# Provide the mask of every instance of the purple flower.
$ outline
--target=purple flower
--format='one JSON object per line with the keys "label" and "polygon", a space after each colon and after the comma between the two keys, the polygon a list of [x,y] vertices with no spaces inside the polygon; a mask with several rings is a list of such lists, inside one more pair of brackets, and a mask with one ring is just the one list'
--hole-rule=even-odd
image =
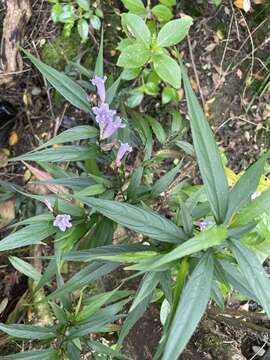
{"label": "purple flower", "polygon": [[58,215],[57,215],[53,223],[53,225],[57,227],[62,231],[66,231],[67,228],[71,228],[72,226],[71,221],[70,223],[71,217],[72,216],[65,214],[60,214]]}
{"label": "purple flower", "polygon": [[121,161],[124,156],[127,152],[131,152],[132,151],[132,147],[127,143],[121,143],[120,148],[119,147],[116,159],[116,165],[119,167],[121,165]]}
{"label": "purple flower", "polygon": [[91,82],[95,87],[96,85],[98,95],[99,95],[102,104],[103,102],[104,104],[106,95],[105,88],[105,82],[107,79],[107,77],[101,78],[97,76],[95,76],[91,81]]}
{"label": "purple flower", "polygon": [[114,111],[109,109],[109,105],[104,103],[105,104],[102,104],[98,107],[93,107],[93,111],[96,116],[96,121],[99,125],[100,131],[100,139],[103,140],[110,137],[111,136],[116,132],[118,128],[122,128],[126,125],[122,123],[122,119],[120,117],[116,116],[114,120],[114,117],[116,113],[115,109]]}
{"label": "purple flower", "polygon": [[211,226],[211,222],[206,220],[203,220],[199,222],[198,225],[200,229],[200,231],[202,231],[206,229],[210,224]]}

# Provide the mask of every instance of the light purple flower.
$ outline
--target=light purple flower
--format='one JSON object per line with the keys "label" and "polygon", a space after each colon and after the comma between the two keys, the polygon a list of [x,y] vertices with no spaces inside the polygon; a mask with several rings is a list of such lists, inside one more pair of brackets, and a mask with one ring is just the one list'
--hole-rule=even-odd
{"label": "light purple flower", "polygon": [[124,157],[127,152],[131,152],[132,151],[132,147],[127,143],[121,143],[120,148],[119,147],[116,159],[116,165],[119,167],[121,165],[121,161],[123,157]]}
{"label": "light purple flower", "polygon": [[107,77],[101,78],[97,76],[95,76],[91,81],[91,82],[95,87],[96,85],[98,95],[99,95],[102,104],[103,102],[104,104],[106,95],[105,88],[105,82],[107,79]]}
{"label": "light purple flower", "polygon": [[101,131],[100,138],[100,139],[104,139],[108,138],[114,134],[119,128],[124,128],[126,125],[122,123],[122,119],[121,118],[117,116],[115,119],[116,120],[111,121],[109,120],[106,124],[103,131]]}
{"label": "light purple flower", "polygon": [[110,137],[111,136],[116,132],[118,128],[122,128],[126,125],[122,123],[122,119],[120,117],[116,116],[114,120],[114,117],[116,113],[115,109],[114,111],[109,109],[109,105],[104,103],[105,104],[102,104],[98,107],[93,107],[93,111],[96,116],[96,121],[99,125],[100,131],[100,139],[103,140]]}
{"label": "light purple flower", "polygon": [[198,225],[200,229],[200,231],[202,231],[206,229],[206,228],[212,223],[206,220],[203,220],[199,222]]}
{"label": "light purple flower", "polygon": [[58,215],[57,215],[53,223],[53,225],[57,227],[62,231],[66,231],[67,228],[71,228],[72,226],[71,221],[70,223],[71,217],[72,216],[65,214],[60,214]]}

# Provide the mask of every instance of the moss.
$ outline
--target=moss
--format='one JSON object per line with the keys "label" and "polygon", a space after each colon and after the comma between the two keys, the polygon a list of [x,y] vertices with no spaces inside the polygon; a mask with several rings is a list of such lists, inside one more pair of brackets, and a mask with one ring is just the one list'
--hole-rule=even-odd
{"label": "moss", "polygon": [[66,38],[62,34],[56,37],[51,41],[47,42],[42,48],[41,53],[41,59],[43,62],[60,71],[64,71],[67,62],[72,60],[81,53],[88,49],[87,53],[84,54],[84,58],[82,64],[88,68],[92,68],[95,61],[95,56],[93,56],[92,46],[90,41],[83,45],[81,44],[81,40],[79,35],[75,30],[70,37]]}

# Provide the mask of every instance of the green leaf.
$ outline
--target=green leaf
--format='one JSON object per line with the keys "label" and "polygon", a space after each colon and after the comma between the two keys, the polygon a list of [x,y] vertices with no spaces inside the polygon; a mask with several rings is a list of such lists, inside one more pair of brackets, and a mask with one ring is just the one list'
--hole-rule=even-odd
{"label": "green leaf", "polygon": [[67,130],[54,137],[45,143],[36,148],[34,151],[40,150],[47,147],[51,146],[55,144],[62,144],[62,143],[89,139],[98,136],[99,132],[95,127],[87,125],[80,125],[82,126],[77,126]]}
{"label": "green leaf", "polygon": [[140,73],[141,69],[139,68],[125,68],[123,72],[122,73],[122,77],[121,77],[122,79],[127,81],[135,79]]}
{"label": "green leaf", "polygon": [[151,195],[154,197],[158,197],[162,192],[166,190],[166,189],[169,185],[174,179],[176,175],[177,175],[182,164],[181,161],[178,165],[165,174],[165,175],[155,182],[153,186],[151,191]]}
{"label": "green leaf", "polygon": [[76,0],[76,1],[81,8],[86,11],[89,11],[90,7],[89,0]]}
{"label": "green leaf", "polygon": [[164,129],[161,124],[157,120],[152,117],[148,115],[145,115],[145,118],[149,123],[151,127],[153,132],[157,138],[160,143],[163,144],[166,142],[167,137]]}
{"label": "green leaf", "polygon": [[83,42],[85,42],[88,38],[89,29],[89,25],[86,19],[80,19],[77,24],[77,29],[80,36]]}
{"label": "green leaf", "polygon": [[149,273],[145,274],[141,282],[132,304],[129,310],[129,312],[131,312],[146,298],[151,295],[157,286],[160,280],[161,274],[163,273],[159,272],[147,272]]}
{"label": "green leaf", "polygon": [[146,13],[146,10],[142,1],[140,0],[122,0],[123,3],[125,7],[126,8],[133,13],[141,14],[142,15]]}
{"label": "green leaf", "polygon": [[0,359],[3,360],[14,360],[18,359],[29,360],[52,360],[57,359],[57,354],[55,350],[36,350],[32,351],[28,351],[10,355],[2,356],[0,356]]}
{"label": "green leaf", "polygon": [[152,12],[154,16],[158,18],[159,21],[166,22],[172,19],[173,18],[173,14],[170,8],[164,5],[158,4],[160,5],[157,5],[152,8]]}
{"label": "green leaf", "polygon": [[232,224],[235,228],[237,226],[246,224],[254,221],[254,219],[261,215],[265,212],[270,208],[270,189],[264,191],[260,196],[256,198],[248,204],[243,208],[240,211],[235,217]]}
{"label": "green leaf", "polygon": [[56,327],[45,327],[29,325],[17,324],[19,325],[7,325],[0,323],[0,330],[6,333],[11,336],[18,338],[28,339],[33,340],[46,340],[55,338],[57,336]]}
{"label": "green leaf", "polygon": [[174,101],[178,98],[176,90],[174,88],[167,86],[163,88],[162,95],[162,104],[164,105],[172,101]]}
{"label": "green leaf", "polygon": [[5,251],[22,247],[26,246],[40,243],[40,242],[56,232],[56,228],[51,224],[45,223],[36,224],[30,225],[24,228],[19,230],[16,232],[9,235],[0,241],[0,251]]}
{"label": "green leaf", "polygon": [[27,161],[37,161],[44,162],[42,161],[48,162],[48,161],[52,162],[75,161],[85,160],[90,159],[94,159],[98,156],[95,148],[86,146],[71,146],[67,145],[62,147],[51,148],[23,155],[11,159],[8,161],[18,161],[22,160]]}
{"label": "green leaf", "polygon": [[87,187],[80,191],[74,193],[77,195],[84,196],[94,196],[99,195],[105,192],[106,190],[106,188],[101,184],[96,184]]}
{"label": "green leaf", "polygon": [[112,220],[128,228],[151,238],[161,241],[172,243],[179,243],[186,239],[183,230],[170,221],[153,212],[150,212],[130,204],[122,203],[114,201],[92,198],[75,197],[83,203],[93,208]]}
{"label": "green leaf", "polygon": [[25,50],[21,49],[42,74],[59,93],[74,106],[86,112],[87,114],[91,110],[91,106],[89,102],[87,93],[83,89],[83,88],[64,74],[60,72],[45,64]]}
{"label": "green leaf", "polygon": [[123,50],[118,59],[117,64],[119,66],[126,68],[137,68],[142,66],[149,60],[151,53],[143,44],[137,43],[136,44],[128,46]]}
{"label": "green leaf", "polygon": [[159,0],[160,3],[165,5],[171,7],[175,5],[176,5],[176,0]]}
{"label": "green leaf", "polygon": [[266,152],[261,158],[246,170],[244,174],[240,178],[230,192],[229,197],[229,201],[228,212],[226,218],[228,222],[235,211],[236,212],[240,210],[249,201],[251,196],[256,190],[263,172],[265,164],[270,152]]}
{"label": "green leaf", "polygon": [[181,66],[187,102],[194,146],[201,174],[207,194],[210,205],[216,220],[218,223],[222,223],[226,216],[228,204],[229,193],[227,179],[224,170],[220,154],[211,129],[200,105],[191,87],[191,86],[186,72],[181,62]]}
{"label": "green leaf", "polygon": [[135,170],[132,174],[132,175],[127,191],[127,198],[130,199],[135,199],[139,190],[140,185],[143,174],[144,169],[143,166],[141,166]]}
{"label": "green leaf", "polygon": [[162,266],[171,262],[179,259],[185,256],[190,255],[209,248],[220,244],[226,239],[228,235],[228,231],[224,225],[216,226],[202,232],[178,246],[173,250],[166,254],[158,257],[157,260],[153,259],[144,261],[136,265],[131,266],[127,269],[137,270],[141,270],[145,271],[156,270]]}
{"label": "green leaf", "polygon": [[106,92],[106,103],[110,105],[114,99],[117,92],[119,86],[122,79],[122,74],[120,74],[120,75],[109,88]]}
{"label": "green leaf", "polygon": [[35,281],[39,281],[41,277],[41,273],[37,270],[30,264],[19,258],[14,256],[10,256],[9,259],[13,267],[21,273],[35,280]]}
{"label": "green leaf", "polygon": [[232,251],[239,265],[241,271],[248,284],[252,291],[256,296],[263,308],[269,317],[270,315],[270,281],[263,267],[257,258],[255,254],[242,244],[238,241],[230,241]]}
{"label": "green leaf", "polygon": [[184,289],[174,317],[162,359],[165,360],[177,360],[191,337],[205,311],[210,296],[213,274],[213,261],[211,253],[206,253],[196,267],[193,272]]}
{"label": "green leaf", "polygon": [[95,66],[94,74],[101,78],[105,77],[104,76],[103,55],[103,29],[101,33],[100,45],[98,55]]}
{"label": "green leaf", "polygon": [[176,145],[180,148],[187,154],[193,157],[195,157],[195,153],[194,148],[191,144],[185,141],[180,140],[176,140],[178,141],[175,141],[175,145]]}
{"label": "green leaf", "polygon": [[129,30],[140,43],[144,45],[145,48],[149,48],[151,40],[151,34],[146,24],[142,19],[142,18],[134,14],[128,13],[126,13],[122,15],[122,19],[124,23],[128,28]]}
{"label": "green leaf", "polygon": [[60,21],[60,16],[63,10],[61,4],[57,3],[54,5],[53,6],[51,12],[51,17],[54,23],[56,23]]}
{"label": "green leaf", "polygon": [[91,15],[90,22],[92,26],[95,30],[100,30],[101,26],[101,21],[99,17],[95,15],[93,15],[92,17]]}
{"label": "green leaf", "polygon": [[169,56],[165,54],[160,54],[162,55],[157,55],[153,58],[154,68],[156,72],[159,76],[160,78],[174,87],[178,89],[181,85],[181,73],[180,68],[176,61]]}
{"label": "green leaf", "polygon": [[99,354],[104,354],[109,356],[114,359],[125,360],[129,360],[129,358],[123,355],[117,351],[99,342],[95,341],[90,341],[89,340],[88,345]]}
{"label": "green leaf", "polygon": [[131,96],[128,97],[126,101],[126,105],[130,108],[134,108],[140,105],[144,97],[144,95],[143,93],[139,91],[134,91],[139,89],[134,89]]}
{"label": "green leaf", "polygon": [[186,16],[180,19],[173,20],[169,22],[163,26],[158,34],[157,41],[157,45],[160,47],[167,47],[178,44],[181,41],[185,38],[193,22],[192,18],[188,16]]}
{"label": "green leaf", "polygon": [[89,283],[93,282],[116,269],[120,264],[111,263],[93,262],[85,267],[74,275],[72,278],[65,283],[59,288],[49,295],[48,295],[47,299],[52,300],[50,299],[55,299],[81,288]]}

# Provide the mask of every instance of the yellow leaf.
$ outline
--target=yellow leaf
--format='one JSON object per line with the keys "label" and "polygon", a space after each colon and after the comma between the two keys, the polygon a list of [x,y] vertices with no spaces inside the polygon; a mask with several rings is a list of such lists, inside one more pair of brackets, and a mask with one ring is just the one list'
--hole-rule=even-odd
{"label": "yellow leaf", "polygon": [[14,131],[13,130],[10,134],[9,139],[9,146],[15,146],[18,142],[18,136],[16,132]]}
{"label": "yellow leaf", "polygon": [[234,5],[238,8],[239,8],[245,11],[246,12],[248,12],[251,8],[251,4],[250,0],[236,0],[235,2],[234,0]]}

